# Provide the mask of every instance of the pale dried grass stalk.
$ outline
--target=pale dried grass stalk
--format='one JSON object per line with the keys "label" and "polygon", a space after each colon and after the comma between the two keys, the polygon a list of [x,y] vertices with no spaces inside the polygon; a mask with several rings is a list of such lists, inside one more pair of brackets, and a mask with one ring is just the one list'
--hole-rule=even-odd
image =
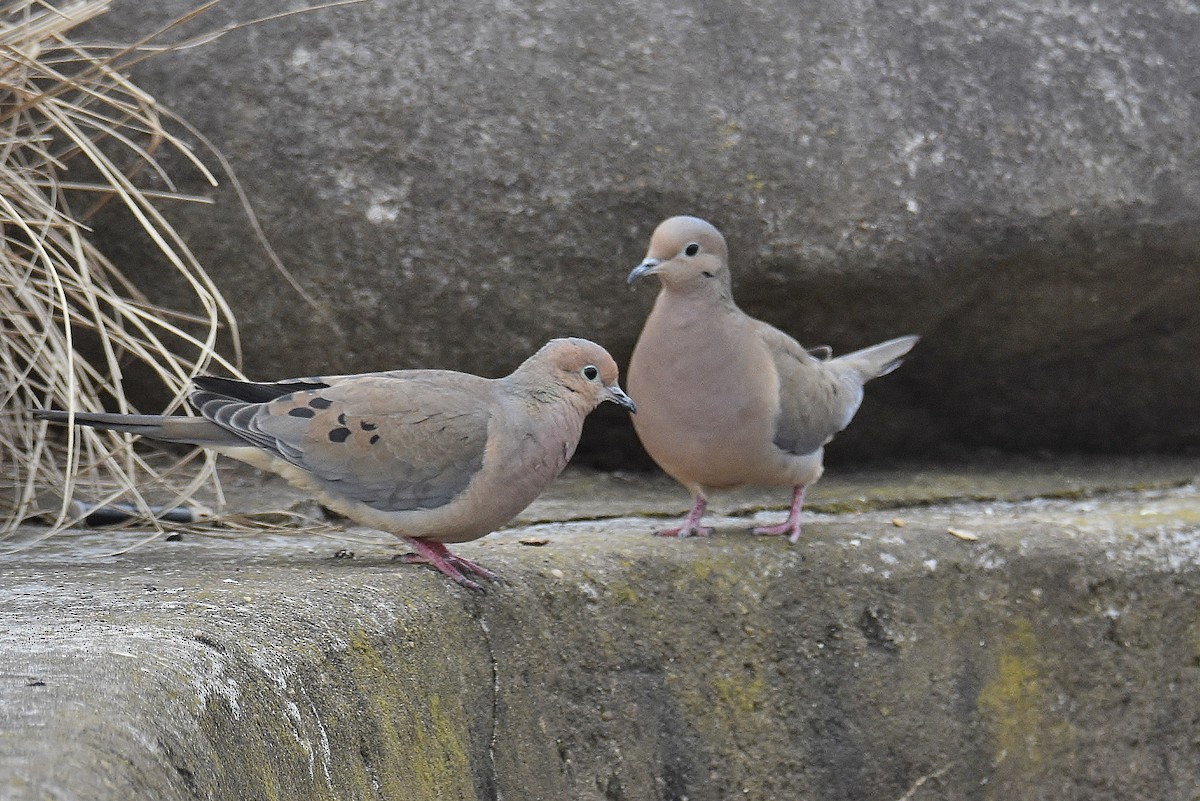
{"label": "pale dried grass stalk", "polygon": [[[168,507],[183,504],[205,485],[221,499],[211,454],[190,455],[153,463],[133,450],[124,436],[68,426],[63,437],[48,437],[45,423],[34,423],[27,414],[32,407],[134,412],[121,384],[126,365],[135,361],[155,375],[172,399],[165,411],[183,409],[190,376],[215,367],[238,376],[237,325],[222,295],[158,207],[165,198],[184,199],[155,155],[165,150],[184,156],[213,186],[217,183],[206,167],[164,123],[170,119],[127,76],[127,67],[146,53],[132,48],[100,55],[71,41],[69,31],[108,9],[108,1],[92,0],[59,3],[25,0],[0,5],[0,328],[0,535],[2,540],[33,515],[50,515],[52,533],[77,520],[69,500],[75,495],[102,504],[122,498],[149,515],[147,496]],[[170,266],[191,287],[199,314],[155,307],[89,240],[87,222],[99,202],[119,202],[138,220]],[[73,171],[97,175],[95,181],[62,180],[69,162]],[[216,352],[219,334],[235,348],[230,360]],[[141,177],[164,186],[166,190],[139,187]]]}

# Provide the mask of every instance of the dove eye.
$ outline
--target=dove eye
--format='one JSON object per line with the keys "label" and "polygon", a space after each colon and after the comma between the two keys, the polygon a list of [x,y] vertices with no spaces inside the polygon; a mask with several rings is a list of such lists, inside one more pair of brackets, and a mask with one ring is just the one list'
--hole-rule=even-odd
{"label": "dove eye", "polygon": [[685,247],[684,252],[688,257],[694,256],[700,251],[700,247],[698,243],[690,243]]}
{"label": "dove eye", "polygon": [[583,368],[581,372],[584,378],[590,381],[594,380],[599,376],[599,371],[597,367],[593,365],[588,365]]}

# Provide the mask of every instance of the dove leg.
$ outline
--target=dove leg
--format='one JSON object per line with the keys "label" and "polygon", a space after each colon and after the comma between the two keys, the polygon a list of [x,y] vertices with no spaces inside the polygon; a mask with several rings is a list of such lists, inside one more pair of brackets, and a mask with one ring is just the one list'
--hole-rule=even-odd
{"label": "dove leg", "polygon": [[685,521],[679,527],[664,529],[656,532],[657,536],[682,538],[690,536],[709,536],[713,531],[712,527],[700,526],[699,523],[707,507],[707,501],[701,494],[695,494],[693,506]]}
{"label": "dove leg", "polygon": [[794,489],[794,494],[788,518],[784,523],[772,526],[755,527],[752,532],[759,535],[776,536],[789,534],[789,542],[793,544],[797,542],[801,534],[800,517],[805,495],[806,485],[797,485]]}
{"label": "dove leg", "polygon": [[499,578],[494,573],[473,562],[451,554],[443,543],[405,537],[405,541],[413,548],[415,552],[399,556],[399,560],[407,564],[429,564],[460,585],[469,589],[482,590],[483,586],[464,575],[464,570],[491,580]]}

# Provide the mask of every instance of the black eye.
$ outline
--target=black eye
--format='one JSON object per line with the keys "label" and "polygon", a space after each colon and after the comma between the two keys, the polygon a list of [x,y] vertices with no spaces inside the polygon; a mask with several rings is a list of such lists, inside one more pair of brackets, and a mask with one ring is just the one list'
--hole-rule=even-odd
{"label": "black eye", "polygon": [[594,380],[599,376],[599,371],[597,367],[593,365],[587,365],[581,371],[583,376],[590,381]]}
{"label": "black eye", "polygon": [[699,252],[700,248],[699,243],[690,243],[685,247],[684,252],[688,257],[695,256]]}
{"label": "black eye", "polygon": [[702,271],[702,275],[710,278],[714,277],[714,273],[707,271]]}

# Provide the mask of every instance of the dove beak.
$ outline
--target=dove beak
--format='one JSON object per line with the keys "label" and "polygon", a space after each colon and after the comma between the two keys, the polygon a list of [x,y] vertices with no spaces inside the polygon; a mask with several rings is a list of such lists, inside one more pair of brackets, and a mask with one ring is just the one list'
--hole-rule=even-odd
{"label": "dove beak", "polygon": [[635,281],[644,276],[655,272],[657,267],[661,264],[661,260],[656,258],[647,258],[630,272],[627,278],[627,285],[632,285]]}
{"label": "dove beak", "polygon": [[608,399],[626,409],[631,413],[636,413],[636,408],[634,403],[630,397],[617,385],[605,386],[608,393]]}

